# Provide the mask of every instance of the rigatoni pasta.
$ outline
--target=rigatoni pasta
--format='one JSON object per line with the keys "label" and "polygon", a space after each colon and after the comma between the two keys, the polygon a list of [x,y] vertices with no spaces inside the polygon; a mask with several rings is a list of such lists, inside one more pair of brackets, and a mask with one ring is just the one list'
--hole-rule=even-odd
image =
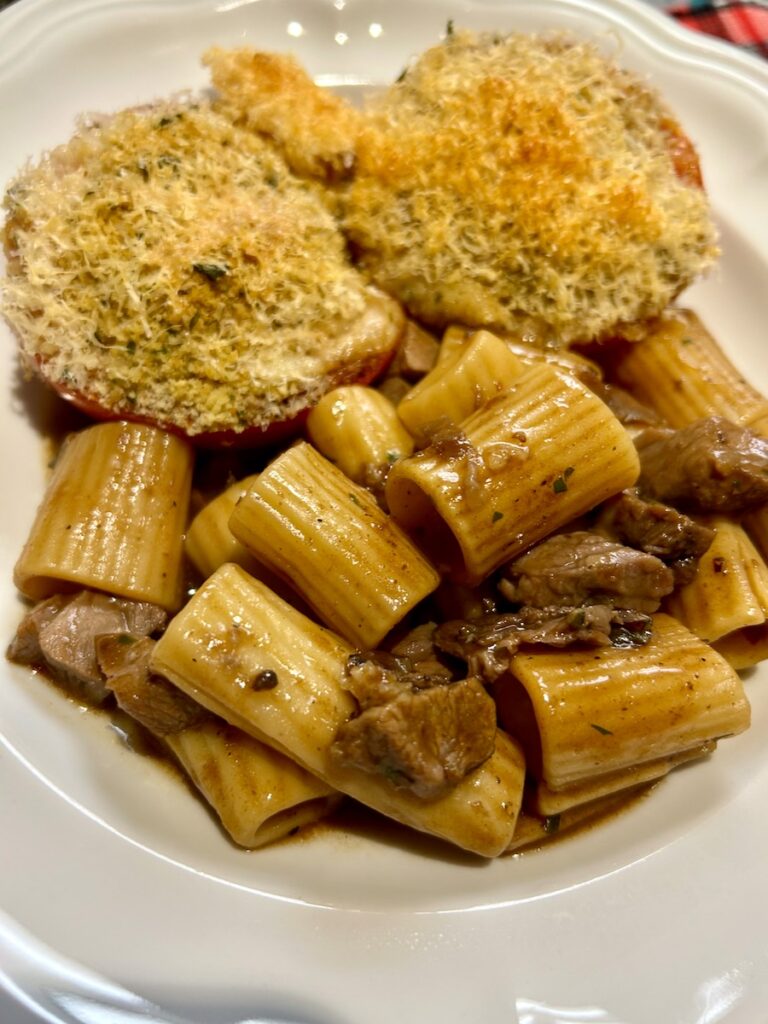
{"label": "rigatoni pasta", "polygon": [[510,854],[532,847],[538,847],[591,822],[626,808],[633,800],[649,790],[651,784],[646,783],[615,793],[608,794],[550,815],[535,815],[524,811],[519,815],[518,824],[513,839],[505,852]]}
{"label": "rigatoni pasta", "polygon": [[448,359],[441,360],[406,396],[398,405],[397,413],[411,434],[418,439],[427,440],[431,428],[460,423],[488,401],[502,392],[523,373],[524,365],[499,338],[487,331],[478,331]]}
{"label": "rigatoni pasta", "polygon": [[501,725],[520,735],[531,770],[554,792],[595,777],[687,751],[722,736],[738,734],[749,726],[750,710],[740,678],[721,656],[669,615],[656,614],[650,641],[627,656],[627,650],[611,646],[594,650],[539,650],[516,654],[511,661],[512,680],[498,693]]}
{"label": "rigatoni pasta", "polygon": [[307,433],[315,448],[351,479],[363,485],[373,482],[377,474],[383,482],[387,470],[397,459],[410,455],[413,450],[413,440],[398,416],[394,406],[385,396],[371,388],[354,385],[335,389],[323,397],[310,413],[307,422]]}
{"label": "rigatoni pasta", "polygon": [[717,641],[734,631],[759,625],[765,622],[768,615],[768,567],[743,528],[737,523],[722,516],[710,516],[699,519],[716,533],[712,544],[700,561],[694,579],[666,599],[666,610],[698,636],[709,642]]}
{"label": "rigatoni pasta", "polygon": [[596,800],[662,778],[677,766],[710,754],[716,749],[716,740],[708,740],[697,746],[653,760],[631,765],[630,767],[600,774],[569,786],[554,790],[544,780],[539,780],[532,792],[529,801],[530,808],[538,815],[544,817],[560,814],[574,807],[591,803]]}
{"label": "rigatoni pasta", "polygon": [[507,390],[464,421],[455,435],[393,465],[385,490],[391,514],[443,570],[462,582],[476,583],[512,557],[609,496],[634,483],[639,473],[639,461],[630,437],[605,404],[578,381],[560,374],[546,364],[527,369]]}
{"label": "rigatoni pasta", "polygon": [[307,443],[300,443],[275,459],[238,503],[229,523],[233,534],[266,566],[291,583],[325,623],[352,643],[366,649],[374,646],[417,604],[437,587],[439,578],[435,570],[404,533],[378,506],[369,492],[355,484]]}
{"label": "rigatoni pasta", "polygon": [[[565,348],[543,348],[517,337],[506,335],[497,335],[513,355],[525,366],[535,365],[545,363],[586,383],[603,380],[603,370],[596,362],[579,352]],[[454,324],[444,331],[438,355],[437,365],[453,361],[469,343],[476,333],[491,333],[487,331],[477,332]]]}
{"label": "rigatoni pasta", "polygon": [[89,587],[123,597],[151,602],[172,611],[182,602],[182,557],[192,478],[193,454],[189,443],[157,428],[141,424],[116,422],[99,424],[69,437],[60,453],[28,539],[14,569],[14,581],[23,594],[35,601],[74,587]]}
{"label": "rigatoni pasta", "polygon": [[704,417],[719,416],[748,427],[753,421],[768,414],[768,400],[744,379],[694,312],[686,309],[674,309],[658,318],[650,332],[639,342],[627,344],[613,361],[613,370],[619,382],[647,405],[658,412],[672,427],[681,428]]}
{"label": "rigatoni pasta", "polygon": [[726,635],[712,644],[713,648],[724,657],[735,670],[739,671],[751,668],[768,658],[768,623],[761,624],[742,628]]}
{"label": "rigatoni pasta", "polygon": [[[487,857],[499,855],[511,841],[522,799],[525,765],[518,746],[500,732],[493,756],[444,797],[429,802],[392,787],[385,777],[334,764],[329,753],[338,729],[356,709],[352,696],[340,685],[344,665],[353,648],[344,641],[311,622],[238,567],[225,565],[212,576],[176,617],[154,649],[152,667],[198,701],[291,757],[335,788],[416,829],[440,836],[463,848]],[[264,670],[276,673],[277,685],[267,690],[253,685]]]}
{"label": "rigatoni pasta", "polygon": [[232,484],[203,507],[193,519],[186,534],[185,543],[186,555],[203,578],[207,578],[220,566],[228,562],[239,564],[251,573],[259,573],[259,563],[234,536],[229,527],[229,520],[239,499],[258,478],[255,474]]}
{"label": "rigatoni pasta", "polygon": [[337,805],[341,798],[339,794],[288,758],[219,718],[211,716],[207,721],[163,738],[165,742],[200,792],[216,812],[223,826],[236,844],[251,849],[260,847],[284,837],[300,827],[323,817]]}

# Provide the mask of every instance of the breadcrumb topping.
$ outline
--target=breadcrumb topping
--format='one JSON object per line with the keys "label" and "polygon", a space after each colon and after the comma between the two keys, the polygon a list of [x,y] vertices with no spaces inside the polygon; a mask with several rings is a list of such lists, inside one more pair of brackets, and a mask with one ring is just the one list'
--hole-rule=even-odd
{"label": "breadcrumb topping", "polygon": [[21,173],[6,193],[5,243],[9,258],[9,279],[3,284],[2,311],[20,338],[24,358],[55,384],[111,410],[153,419],[193,434],[265,425],[293,414],[334,385],[352,378],[394,346],[399,326],[393,304],[373,293],[347,259],[344,239],[314,187],[293,177],[273,146],[259,136],[237,126],[208,103],[181,99],[83,124],[73,139]]}
{"label": "breadcrumb topping", "polygon": [[641,81],[605,60],[594,47],[559,37],[514,34],[507,36],[459,32],[422,55],[371,107],[356,144],[356,174],[346,197],[345,227],[360,252],[361,263],[381,286],[399,298],[415,316],[435,324],[461,322],[525,334],[543,344],[557,344],[600,337],[618,324],[656,314],[716,258],[717,248],[705,193],[695,185],[697,158],[670,113]]}
{"label": "breadcrumb topping", "polygon": [[233,120],[268,136],[276,145],[292,170],[299,175],[335,182],[348,178],[354,170],[355,146],[362,116],[361,112],[328,89],[318,87],[307,73],[291,55],[256,51],[246,48],[229,50],[213,47],[203,55],[203,62],[210,70],[212,82],[219,95],[218,104]]}

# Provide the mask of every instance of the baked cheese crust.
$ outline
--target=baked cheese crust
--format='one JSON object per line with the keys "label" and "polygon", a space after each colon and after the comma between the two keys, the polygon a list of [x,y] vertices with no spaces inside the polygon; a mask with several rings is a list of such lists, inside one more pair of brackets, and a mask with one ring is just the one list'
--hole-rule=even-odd
{"label": "baked cheese crust", "polygon": [[393,349],[403,324],[398,304],[371,289],[349,262],[342,234],[315,187],[294,177],[272,144],[236,124],[209,103],[182,98],[83,124],[73,139],[21,173],[7,191],[4,237],[10,273],[2,288],[2,311],[19,337],[24,359],[59,389],[111,413],[149,419],[190,435],[243,431],[291,417],[333,387],[372,373]]}
{"label": "baked cheese crust", "polygon": [[383,289],[398,297],[415,317],[437,326],[455,322],[512,332],[544,345],[599,339],[621,325],[656,315],[717,257],[717,244],[706,197],[697,183],[696,153],[658,97],[635,76],[612,65],[593,46],[559,37],[514,34],[504,36],[461,31],[425,53],[368,110],[355,144],[356,172],[344,199],[344,225],[364,268]]}

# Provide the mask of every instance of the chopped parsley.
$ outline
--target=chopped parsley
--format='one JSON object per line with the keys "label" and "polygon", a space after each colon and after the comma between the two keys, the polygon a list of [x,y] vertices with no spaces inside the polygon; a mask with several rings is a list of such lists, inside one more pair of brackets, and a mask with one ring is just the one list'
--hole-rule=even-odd
{"label": "chopped parsley", "polygon": [[568,487],[567,481],[574,472],[574,467],[567,467],[564,471],[562,475],[556,478],[553,484],[553,491],[558,494],[567,491]]}
{"label": "chopped parsley", "polygon": [[201,274],[210,280],[215,281],[229,273],[227,265],[216,263],[196,262],[192,264],[193,270]]}
{"label": "chopped parsley", "polygon": [[503,518],[503,513],[497,510],[492,513],[492,523],[496,523]]}
{"label": "chopped parsley", "polygon": [[178,112],[172,115],[166,115],[160,118],[160,119],[157,123],[157,128],[164,128],[170,125],[175,121],[181,120],[183,117],[183,112]]}

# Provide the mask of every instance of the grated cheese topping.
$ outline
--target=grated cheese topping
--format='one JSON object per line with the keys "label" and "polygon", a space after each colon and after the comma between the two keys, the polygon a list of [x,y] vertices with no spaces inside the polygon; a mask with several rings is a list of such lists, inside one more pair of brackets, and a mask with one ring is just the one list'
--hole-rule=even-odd
{"label": "grated cheese topping", "polygon": [[393,348],[401,325],[397,305],[372,291],[347,259],[344,238],[314,187],[293,177],[273,146],[260,137],[237,126],[208,103],[177,99],[83,124],[72,140],[21,173],[6,193],[5,243],[9,258],[9,278],[2,286],[2,311],[18,335],[25,359],[59,388],[84,397],[113,412],[150,418],[193,435],[262,426],[295,413],[338,383],[352,380]]}
{"label": "grated cheese topping", "polygon": [[356,174],[346,195],[344,224],[365,268],[379,285],[400,299],[416,317],[437,325],[459,322],[514,332],[545,345],[599,338],[619,325],[656,315],[718,255],[705,192],[694,183],[699,169],[694,150],[658,97],[638,79],[607,61],[592,46],[557,37],[514,34],[507,36],[459,32],[425,53],[371,106],[356,143]]}
{"label": "grated cheese topping", "polygon": [[348,178],[354,169],[354,150],[362,114],[331,90],[317,86],[309,75],[291,55],[256,51],[246,48],[227,50],[212,46],[203,56],[203,63],[209,68],[212,82],[218,94],[218,104],[233,120],[269,137],[276,145],[293,171],[300,176],[335,182]]}

